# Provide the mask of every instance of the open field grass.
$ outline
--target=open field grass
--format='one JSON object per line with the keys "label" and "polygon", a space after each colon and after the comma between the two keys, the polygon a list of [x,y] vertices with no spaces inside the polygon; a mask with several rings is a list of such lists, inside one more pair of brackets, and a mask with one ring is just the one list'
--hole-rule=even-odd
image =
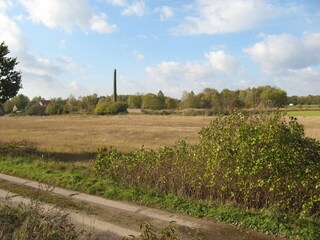
{"label": "open field grass", "polygon": [[[148,148],[156,148],[166,145],[171,145],[178,140],[185,139],[191,142],[196,142],[198,139],[198,133],[201,128],[209,124],[213,117],[199,116],[166,116],[134,115],[121,115],[117,116],[57,116],[35,117],[28,116],[14,117],[0,117],[0,142],[20,141],[26,140],[34,143],[38,149],[48,152],[79,153],[90,152],[96,152],[99,147],[106,146],[113,146],[123,151],[129,151],[140,147],[143,145]],[[320,116],[307,116],[303,117],[298,117],[299,122],[305,125],[306,135],[313,138],[320,139]]]}
{"label": "open field grass", "polygon": [[290,111],[287,113],[291,116],[320,116],[320,111]]}
{"label": "open field grass", "polygon": [[121,115],[117,116],[60,116],[38,117],[23,116],[21,117],[0,117],[0,142],[20,141],[25,140],[35,143],[36,147],[42,150],[50,152],[65,152],[69,153],[96,152],[99,147],[106,146],[113,146],[123,151],[129,151],[140,147],[143,145],[148,148],[157,148],[161,146],[173,144],[176,140],[186,139],[191,142],[196,142],[198,139],[198,131],[204,126],[208,124],[214,118],[200,116],[194,117],[172,116],[127,115]]}

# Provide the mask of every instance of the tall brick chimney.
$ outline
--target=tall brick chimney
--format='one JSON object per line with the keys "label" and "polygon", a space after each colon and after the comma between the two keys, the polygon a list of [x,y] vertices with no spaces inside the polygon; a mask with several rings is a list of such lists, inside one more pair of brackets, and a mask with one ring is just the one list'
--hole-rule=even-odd
{"label": "tall brick chimney", "polygon": [[114,69],[114,78],[113,93],[113,101],[116,102],[117,102],[117,84],[116,73],[116,69]]}

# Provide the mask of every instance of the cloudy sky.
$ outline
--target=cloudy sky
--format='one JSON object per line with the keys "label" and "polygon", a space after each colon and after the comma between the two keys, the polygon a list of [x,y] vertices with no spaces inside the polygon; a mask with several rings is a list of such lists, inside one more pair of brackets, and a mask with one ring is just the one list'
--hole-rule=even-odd
{"label": "cloudy sky", "polygon": [[19,62],[18,68],[22,73],[23,88],[20,92],[31,97],[40,95],[46,98],[88,95],[94,93],[101,95],[112,95],[113,68],[118,69],[118,92],[122,94],[157,92],[161,89],[166,95],[179,98],[184,90],[198,92],[207,87],[214,88],[220,91],[226,88],[235,90],[262,85],[270,85],[284,89],[290,95],[320,94],[320,0],[91,0],[0,0],[0,42],[4,41],[9,47],[12,56],[17,57]]}

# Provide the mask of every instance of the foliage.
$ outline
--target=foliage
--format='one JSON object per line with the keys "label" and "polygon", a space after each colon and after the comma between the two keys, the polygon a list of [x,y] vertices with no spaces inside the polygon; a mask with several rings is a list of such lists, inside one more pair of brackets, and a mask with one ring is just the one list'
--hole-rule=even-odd
{"label": "foliage", "polygon": [[180,108],[184,109],[187,108],[199,108],[199,97],[197,95],[196,96],[192,90],[190,93],[186,92],[184,92],[180,103]]}
{"label": "foliage", "polygon": [[10,52],[8,48],[3,41],[0,45],[0,104],[4,103],[5,102],[16,95],[21,87],[22,87],[21,82],[21,72],[14,70],[16,66],[18,63],[16,58],[7,57],[7,56]]}
{"label": "foliage", "polygon": [[98,103],[95,109],[95,113],[99,115],[112,114],[125,113],[127,112],[128,104],[124,102],[101,102],[103,103]]}
{"label": "foliage", "polygon": [[80,104],[79,100],[78,100],[73,96],[71,95],[66,101],[66,103],[64,105],[64,111],[63,109],[64,113],[72,114],[77,113],[78,113],[80,108]]}
{"label": "foliage", "polygon": [[140,229],[141,233],[140,236],[133,236],[125,237],[124,240],[178,240],[180,239],[176,232],[176,230],[170,225],[162,230],[160,234],[157,233],[157,231],[153,225],[148,222],[144,222],[146,223],[140,225]]}
{"label": "foliage", "polygon": [[142,104],[142,96],[138,95],[130,95],[128,98],[128,104],[129,108],[141,108]]}
{"label": "foliage", "polygon": [[173,98],[168,97],[165,99],[165,103],[166,109],[177,109],[178,107],[178,102],[177,100]]}
{"label": "foliage", "polygon": [[8,100],[3,104],[2,105],[2,109],[3,107],[4,114],[8,114],[12,112],[13,111],[14,103],[13,105],[12,101]]}
{"label": "foliage", "polygon": [[80,103],[82,111],[83,110],[87,113],[93,113],[96,105],[98,103],[98,99],[97,94],[94,94],[86,96],[80,98]]}
{"label": "foliage", "polygon": [[31,115],[44,115],[46,108],[40,104],[41,97],[36,97],[31,100],[33,101],[30,101],[26,108],[26,114]]}
{"label": "foliage", "polygon": [[148,109],[159,110],[164,108],[164,107],[163,103],[162,98],[158,98],[160,97],[154,94],[149,93],[143,96],[142,97],[142,108],[144,109]]}
{"label": "foliage", "polygon": [[291,103],[295,105],[301,104],[302,105],[320,105],[320,95],[310,95],[306,96],[292,96],[288,97],[288,103]]}
{"label": "foliage", "polygon": [[58,99],[52,99],[46,108],[45,113],[49,115],[60,115],[62,114],[64,110],[64,106],[65,102],[60,98],[56,98]]}
{"label": "foliage", "polygon": [[16,107],[18,111],[20,111],[24,112],[26,109],[26,108],[30,102],[30,99],[26,96],[22,94],[20,94],[11,99],[12,102]]}
{"label": "foliage", "polygon": [[213,200],[224,204],[230,202],[242,207],[259,209],[264,208],[274,208],[284,211],[292,211],[304,215],[319,213],[320,202],[319,193],[320,171],[320,143],[316,140],[304,137],[303,128],[294,117],[288,121],[278,113],[255,115],[245,115],[238,112],[227,117],[220,117],[211,122],[209,126],[201,130],[199,144],[191,145],[184,141],[179,141],[174,147],[163,147],[156,151],[142,148],[129,153],[121,153],[112,148],[108,150],[102,149],[99,153],[94,167],[97,175],[111,178],[116,181],[131,186],[139,186],[145,188],[153,188],[157,191],[164,194],[170,193],[188,198],[206,200]]}
{"label": "foliage", "polygon": [[84,167],[78,163],[72,162],[64,162],[40,159],[34,156],[28,157],[27,156],[14,158],[9,156],[3,157],[0,156],[0,166],[1,172],[43,182],[45,183],[98,195],[102,195],[108,198],[136,202],[141,204],[163,208],[173,211],[200,217],[206,217],[215,219],[237,225],[243,228],[253,229],[280,236],[285,236],[290,239],[292,238],[301,239],[319,239],[320,227],[319,218],[314,217],[302,217],[291,212],[281,213],[274,209],[262,209],[258,211],[251,209],[238,208],[232,204],[220,205],[216,204],[210,200],[204,201],[194,200],[171,194],[161,194],[152,188],[144,188],[133,186],[125,186],[105,177],[95,177],[91,175],[89,169]]}
{"label": "foliage", "polygon": [[6,205],[0,207],[0,239],[9,240],[26,240],[41,239],[45,240],[68,239],[89,239],[85,231],[76,231],[74,225],[67,220],[68,215],[53,211],[47,211],[41,208],[40,204],[34,203],[35,204],[26,207],[21,205],[16,207],[13,207]]}

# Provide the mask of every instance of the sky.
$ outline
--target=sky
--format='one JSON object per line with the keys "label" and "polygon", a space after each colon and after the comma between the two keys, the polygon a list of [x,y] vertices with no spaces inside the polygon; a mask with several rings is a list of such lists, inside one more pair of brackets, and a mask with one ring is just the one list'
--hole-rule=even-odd
{"label": "sky", "polygon": [[112,95],[113,81],[113,70],[117,68],[118,94],[158,93],[159,89],[167,96],[181,98],[184,91],[200,92],[205,88],[213,88],[221,91],[226,88],[233,90],[268,85],[284,89],[289,96],[320,95],[320,0],[0,0],[0,42],[4,41],[9,48],[11,57],[16,57],[19,63],[16,68],[21,71],[23,88],[19,92],[30,97],[41,96],[48,99],[58,97],[66,98],[72,95],[76,97],[88,95],[95,93],[99,96]]}

